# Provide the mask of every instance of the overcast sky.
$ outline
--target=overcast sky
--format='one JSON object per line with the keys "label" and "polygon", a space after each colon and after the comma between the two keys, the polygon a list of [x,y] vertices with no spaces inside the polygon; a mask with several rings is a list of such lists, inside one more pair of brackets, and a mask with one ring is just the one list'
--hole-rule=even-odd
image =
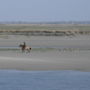
{"label": "overcast sky", "polygon": [[0,21],[23,21],[36,22],[47,21],[45,22],[50,21],[85,21],[90,20],[90,0],[0,0]]}

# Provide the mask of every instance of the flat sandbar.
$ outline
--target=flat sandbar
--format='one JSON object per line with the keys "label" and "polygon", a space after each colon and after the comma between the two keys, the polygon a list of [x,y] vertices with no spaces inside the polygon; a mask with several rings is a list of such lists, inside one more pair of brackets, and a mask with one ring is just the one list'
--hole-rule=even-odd
{"label": "flat sandbar", "polygon": [[37,71],[38,69],[38,71],[43,70],[75,70],[86,71],[90,71],[90,52],[89,50],[87,51],[88,50],[84,51],[61,51],[55,50],[49,51],[51,50],[43,51],[36,51],[32,50],[31,53],[23,53],[20,51],[0,51],[0,69],[4,69],[8,70],[6,69],[22,70],[33,70]]}

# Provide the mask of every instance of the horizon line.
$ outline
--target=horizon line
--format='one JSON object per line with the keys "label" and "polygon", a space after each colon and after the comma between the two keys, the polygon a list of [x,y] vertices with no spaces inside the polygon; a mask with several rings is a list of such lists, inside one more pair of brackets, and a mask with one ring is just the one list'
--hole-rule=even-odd
{"label": "horizon line", "polygon": [[0,21],[0,24],[90,24],[90,21],[35,21],[37,22],[33,21],[34,22],[26,21]]}

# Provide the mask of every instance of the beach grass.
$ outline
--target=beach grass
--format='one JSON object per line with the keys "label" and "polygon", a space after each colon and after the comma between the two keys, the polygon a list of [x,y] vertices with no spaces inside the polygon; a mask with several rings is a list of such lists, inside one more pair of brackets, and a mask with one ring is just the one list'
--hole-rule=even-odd
{"label": "beach grass", "polygon": [[20,35],[28,35],[41,36],[39,35],[44,36],[59,36],[72,35],[73,36],[77,34],[83,35],[84,34],[90,34],[90,25],[86,24],[88,25],[84,24],[86,25],[76,24],[78,25],[74,24],[76,25],[72,24],[4,24],[2,25],[1,23],[0,28],[0,32],[1,36],[2,34],[6,35],[5,34],[11,35],[12,34],[17,35],[15,34]]}

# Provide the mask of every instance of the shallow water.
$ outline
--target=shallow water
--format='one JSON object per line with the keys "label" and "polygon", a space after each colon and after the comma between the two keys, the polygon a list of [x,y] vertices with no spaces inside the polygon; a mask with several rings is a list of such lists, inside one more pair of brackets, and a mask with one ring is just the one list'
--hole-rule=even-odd
{"label": "shallow water", "polygon": [[0,90],[90,90],[90,72],[86,72],[72,71],[24,71],[8,70],[0,70]]}

